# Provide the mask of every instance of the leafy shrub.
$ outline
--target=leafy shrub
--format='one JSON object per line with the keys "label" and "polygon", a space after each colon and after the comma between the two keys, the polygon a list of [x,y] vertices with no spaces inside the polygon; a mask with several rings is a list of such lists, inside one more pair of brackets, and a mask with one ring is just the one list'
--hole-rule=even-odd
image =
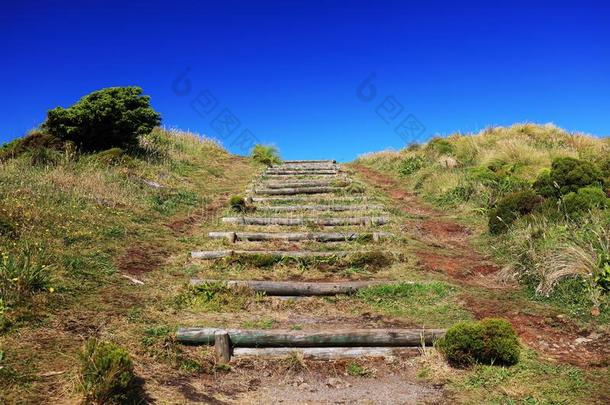
{"label": "leafy shrub", "polygon": [[489,230],[491,234],[499,234],[507,230],[510,225],[519,217],[530,213],[542,203],[543,199],[531,190],[524,190],[511,193],[507,195],[498,202],[495,208],[491,209],[489,213],[488,220]]}
{"label": "leafy shrub", "polygon": [[98,151],[116,147],[125,148],[133,147],[138,145],[138,137],[147,134],[156,126],[160,124],[160,115],[150,105],[150,97],[142,95],[142,89],[138,87],[112,87],[93,92],[85,96],[72,106],[66,109],[59,107],[49,111],[45,122],[41,128],[51,135],[66,141],[72,141],[79,147],[88,151]]}
{"label": "leafy shrub", "polygon": [[46,289],[50,280],[49,268],[44,263],[45,256],[31,246],[26,246],[17,254],[12,254],[2,253],[0,264],[0,296],[6,299],[10,299],[14,301],[20,300],[29,294]]}
{"label": "leafy shrub", "polygon": [[61,153],[55,150],[48,148],[44,147],[40,147],[27,152],[27,156],[28,156],[30,160],[30,164],[33,166],[53,166],[59,163],[62,157]]}
{"label": "leafy shrub", "polygon": [[578,189],[589,186],[598,186],[603,184],[603,177],[600,169],[590,162],[568,157],[556,159],[553,161],[550,174],[550,180],[558,189],[559,196],[578,191]]}
{"label": "leafy shrub", "polygon": [[570,192],[562,198],[563,207],[567,215],[574,218],[578,217],[584,212],[588,211],[595,208],[607,208],[610,200],[606,196],[605,192],[598,187],[584,187],[575,192]]}
{"label": "leafy shrub", "polygon": [[241,196],[239,196],[235,195],[230,198],[229,204],[231,208],[233,211],[242,213],[246,211],[246,203],[245,199]]}
{"label": "leafy shrub", "polygon": [[11,218],[7,215],[4,212],[0,211],[0,236],[3,236],[11,238],[15,238],[17,235],[17,231],[15,226]]}
{"label": "leafy shrub", "polygon": [[103,404],[112,403],[124,403],[132,397],[134,377],[133,364],[129,355],[125,350],[113,343],[90,338],[85,344],[80,356],[81,364],[80,387],[88,402]]}
{"label": "leafy shrub", "polygon": [[407,176],[412,174],[418,171],[424,166],[425,162],[425,158],[416,154],[415,156],[411,156],[407,157],[400,162],[399,166],[398,171],[401,176]]}
{"label": "leafy shrub", "polygon": [[520,352],[520,345],[514,330],[509,322],[502,319],[487,318],[477,322],[462,322],[455,325],[447,331],[444,337],[436,341],[436,346],[451,365],[458,367],[466,367],[475,363],[505,365],[512,365],[518,363]]}
{"label": "leafy shrub", "polygon": [[453,155],[455,151],[454,145],[446,139],[438,137],[433,137],[426,145],[426,151],[432,152],[436,153],[440,155]]}
{"label": "leafy shrub", "polygon": [[281,160],[279,156],[279,152],[277,148],[273,146],[269,145],[263,145],[259,144],[254,146],[252,150],[251,155],[252,159],[259,163],[264,164],[268,166],[281,163]]}

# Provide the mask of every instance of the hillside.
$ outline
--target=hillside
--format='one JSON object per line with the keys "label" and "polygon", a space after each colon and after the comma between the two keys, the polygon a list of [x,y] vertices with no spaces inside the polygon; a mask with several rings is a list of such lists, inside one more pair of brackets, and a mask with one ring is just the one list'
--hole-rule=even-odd
{"label": "hillside", "polygon": [[[213,141],[192,134],[156,128],[129,152],[117,149],[77,153],[67,144],[58,148],[36,135],[0,150],[0,250],[2,254],[0,325],[0,403],[110,403],[95,395],[110,379],[86,386],[87,368],[99,353],[87,349],[92,342],[112,342],[114,360],[132,359],[135,376],[128,393],[112,392],[117,403],[270,403],[281,399],[288,403],[395,402],[398,397],[408,403],[604,403],[609,396],[610,316],[604,270],[607,258],[609,216],[604,200],[592,199],[568,211],[564,205],[570,194],[539,196],[544,176],[558,157],[571,157],[591,162],[607,177],[608,140],[570,134],[551,126],[518,125],[508,128],[495,128],[476,135],[455,135],[400,150],[368,154],[347,165],[307,161],[279,162],[270,148],[256,147],[252,158],[233,156]],[[407,347],[339,347],[344,357],[326,359],[338,348],[314,347],[268,348],[235,346],[229,363],[216,356],[214,346],[199,343],[206,330],[244,332],[299,340],[320,333],[350,338],[350,333],[375,334],[381,340],[416,331],[440,331],[491,317],[505,319],[506,335],[495,350],[509,352],[511,336],[519,349],[499,362],[493,357],[462,365],[452,364],[434,339],[419,337]],[[496,211],[504,200],[524,191],[535,204],[507,204],[507,211]],[[606,188],[605,179],[584,175],[591,183],[579,188]],[[499,229],[491,235],[488,226],[502,216]],[[311,292],[332,287],[332,295]]]}

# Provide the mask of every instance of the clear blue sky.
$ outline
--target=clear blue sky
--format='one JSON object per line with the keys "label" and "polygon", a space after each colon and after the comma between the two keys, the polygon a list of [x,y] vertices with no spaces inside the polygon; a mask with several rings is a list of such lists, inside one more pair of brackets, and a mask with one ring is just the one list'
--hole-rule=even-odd
{"label": "clear blue sky", "polygon": [[[516,122],[553,122],[562,127],[602,135],[610,134],[610,7],[601,2],[503,2],[279,1],[275,2],[225,1],[23,1],[5,2],[0,13],[0,38],[2,94],[0,102],[0,142],[16,137],[42,122],[49,108],[70,105],[88,92],[108,86],[139,85],[151,96],[154,107],[163,114],[163,125],[187,129],[221,139],[233,152],[243,152],[244,139],[254,136],[261,142],[277,144],[285,158],[336,158],[347,161],[364,152],[402,146],[408,141],[456,131],[475,131],[490,125],[507,125]],[[186,80],[175,80],[189,68]]]}

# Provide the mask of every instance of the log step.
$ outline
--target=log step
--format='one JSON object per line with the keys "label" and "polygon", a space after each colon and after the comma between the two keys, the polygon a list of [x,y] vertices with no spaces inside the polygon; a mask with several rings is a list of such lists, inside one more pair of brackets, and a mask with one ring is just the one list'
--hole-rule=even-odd
{"label": "log step", "polygon": [[264,174],[285,175],[336,175],[340,173],[338,170],[298,170],[267,170]]}
{"label": "log step", "polygon": [[261,195],[287,195],[310,194],[335,193],[344,189],[342,187],[326,186],[322,186],[320,187],[301,187],[291,188],[263,189],[253,189],[254,193]]}
{"label": "log step", "polygon": [[260,187],[267,189],[296,188],[313,187],[342,187],[346,186],[350,183],[345,180],[337,179],[335,180],[304,180],[287,182],[265,182],[258,185]]}
{"label": "log step", "polygon": [[335,164],[337,160],[285,160],[281,163],[286,164],[297,164],[306,163],[315,164],[322,163],[331,164]]}
{"label": "log step", "polygon": [[292,233],[272,232],[268,233],[262,232],[209,232],[208,236],[213,239],[226,239],[231,242],[242,241],[255,241],[253,242],[280,240],[281,241],[306,241],[329,242],[341,242],[357,240],[365,238],[369,238],[376,242],[382,239],[392,238],[392,234],[384,232],[362,233],[318,232],[296,232]]}
{"label": "log step", "polygon": [[419,348],[402,348],[380,347],[325,347],[323,348],[237,348],[233,349],[233,357],[259,357],[268,358],[285,357],[297,353],[305,359],[312,360],[331,360],[349,358],[378,357],[382,357],[386,359],[393,359],[400,356],[406,355],[415,356],[419,354]]}
{"label": "log step", "polygon": [[383,225],[389,223],[389,217],[375,217],[331,218],[287,218],[255,217],[223,217],[221,222],[230,224],[245,225],[272,226],[298,226],[305,225],[334,226],[344,226],[357,225],[370,226]]}
{"label": "log step", "polygon": [[249,255],[252,256],[257,255],[274,256],[278,256],[286,258],[299,258],[322,257],[344,257],[355,252],[343,251],[278,251],[256,250],[217,250],[215,251],[195,251],[191,252],[191,257],[197,259],[204,259],[208,260],[241,255],[245,256]]}
{"label": "log step", "polygon": [[252,196],[250,198],[252,202],[257,202],[264,203],[275,202],[298,201],[310,201],[314,202],[319,201],[346,202],[366,202],[369,198],[365,196],[349,196],[345,197],[337,196],[312,196],[307,198],[296,196],[272,197],[264,197]]}
{"label": "log step", "polygon": [[269,296],[321,296],[350,295],[356,293],[358,290],[372,286],[392,284],[396,282],[379,280],[363,281],[331,282],[307,282],[252,280],[230,280],[226,281],[218,280],[191,279],[190,285],[195,286],[204,284],[223,283],[232,288],[246,287],[256,292],[264,293]]}
{"label": "log step", "polygon": [[[228,333],[232,347],[249,347],[253,348],[268,347],[416,347],[423,344],[430,345],[445,334],[445,330],[439,329],[351,329],[327,331],[258,330],[228,329]],[[203,344],[210,345],[215,343],[215,334],[220,329],[212,328],[181,328],[176,332],[176,337],[179,342],[189,344]]]}
{"label": "log step", "polygon": [[354,211],[377,210],[383,210],[384,206],[379,204],[375,205],[329,205],[296,205],[274,206],[262,206],[256,207],[257,211],[289,212],[310,211]]}

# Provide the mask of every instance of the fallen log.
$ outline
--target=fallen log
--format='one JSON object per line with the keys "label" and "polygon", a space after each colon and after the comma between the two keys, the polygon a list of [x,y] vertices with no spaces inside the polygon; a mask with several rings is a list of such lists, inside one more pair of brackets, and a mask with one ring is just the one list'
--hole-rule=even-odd
{"label": "fallen log", "polygon": [[296,353],[300,354],[303,358],[311,360],[329,360],[347,358],[378,357],[382,357],[386,359],[392,359],[401,356],[415,356],[419,354],[419,348],[402,348],[380,347],[335,347],[313,348],[292,348],[235,348],[233,351],[233,357],[284,357]]}
{"label": "fallen log", "polygon": [[350,295],[355,293],[361,289],[373,286],[380,285],[394,284],[396,282],[390,281],[377,280],[363,281],[331,282],[304,282],[282,281],[233,280],[223,281],[219,280],[191,279],[190,285],[195,286],[204,284],[223,283],[232,288],[246,287],[256,292],[264,293],[269,296],[321,296]]}
{"label": "fallen log", "polygon": [[354,211],[377,210],[384,210],[384,205],[334,205],[326,204],[324,205],[294,205],[272,206],[260,206],[256,207],[256,211],[290,212],[307,211]]}
{"label": "fallen log", "polygon": [[[356,329],[325,331],[256,330],[229,329],[228,331],[232,347],[250,347],[254,348],[263,347],[415,347],[423,345],[431,345],[444,334],[446,330],[436,329]],[[217,328],[180,328],[175,336],[180,343],[214,345]]]}
{"label": "fallen log", "polygon": [[288,258],[328,257],[344,257],[354,252],[342,251],[278,251],[256,250],[217,250],[215,251],[195,251],[191,252],[191,257],[197,259],[211,260],[216,259],[233,256],[248,255],[252,256],[257,255],[272,256],[276,256]]}
{"label": "fallen log", "polygon": [[309,187],[289,188],[267,189],[255,189],[253,190],[255,194],[264,195],[287,195],[310,194],[333,193],[341,191],[343,189],[340,187],[325,186],[323,187]]}
{"label": "fallen log", "polygon": [[378,241],[386,238],[390,238],[392,234],[384,232],[362,233],[319,232],[297,232],[289,233],[275,232],[271,233],[259,232],[209,232],[208,237],[215,239],[226,239],[231,242],[242,241],[269,241],[273,240],[292,241],[303,241],[307,240],[321,242],[340,242],[358,240],[364,238],[370,238],[374,241]]}
{"label": "fallen log", "polygon": [[373,226],[387,224],[390,218],[384,217],[357,217],[335,218],[275,218],[271,217],[267,218],[263,217],[223,217],[221,222],[230,224],[247,225],[271,226],[275,225],[282,226],[320,225],[318,226],[347,226],[354,225]]}

